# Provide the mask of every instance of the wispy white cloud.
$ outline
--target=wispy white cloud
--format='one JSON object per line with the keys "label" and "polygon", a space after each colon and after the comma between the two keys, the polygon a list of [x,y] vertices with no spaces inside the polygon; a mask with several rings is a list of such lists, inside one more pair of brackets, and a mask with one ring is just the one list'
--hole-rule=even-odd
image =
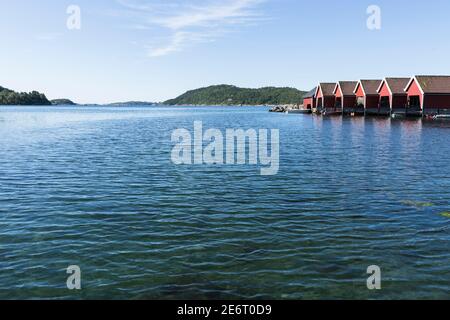
{"label": "wispy white cloud", "polygon": [[[193,32],[181,31],[177,31],[171,35],[167,45],[159,46],[148,46],[148,57],[160,57],[165,56],[169,54],[183,50],[186,46],[188,44],[214,41],[213,36],[205,33]],[[217,36],[217,33],[214,34]]]}
{"label": "wispy white cloud", "polygon": [[248,25],[262,20],[263,16],[258,10],[258,6],[267,0],[180,0],[170,2],[166,0],[146,0],[116,0],[120,5],[142,20],[138,25],[140,30],[145,30],[153,28],[161,28],[165,30],[166,36],[164,40],[154,45],[147,47],[149,57],[156,57],[164,56],[184,49],[189,46],[204,42],[213,41],[234,27]]}
{"label": "wispy white cloud", "polygon": [[43,33],[35,35],[35,39],[39,41],[52,41],[56,40],[62,36],[62,33],[58,33],[54,32],[56,33]]}

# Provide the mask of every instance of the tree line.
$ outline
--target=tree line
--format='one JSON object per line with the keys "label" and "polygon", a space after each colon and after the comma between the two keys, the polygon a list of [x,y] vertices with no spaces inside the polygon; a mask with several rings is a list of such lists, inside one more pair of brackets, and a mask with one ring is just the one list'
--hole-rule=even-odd
{"label": "tree line", "polygon": [[0,88],[0,105],[51,105],[51,102],[47,99],[45,95],[36,91],[33,91],[29,93],[23,92],[17,92],[1,87]]}
{"label": "tree line", "polygon": [[272,105],[293,104],[297,104],[301,103],[305,92],[292,88],[283,88],[269,87],[257,89],[248,89],[227,85],[218,85],[189,91],[179,97],[165,102],[168,105],[253,105]]}

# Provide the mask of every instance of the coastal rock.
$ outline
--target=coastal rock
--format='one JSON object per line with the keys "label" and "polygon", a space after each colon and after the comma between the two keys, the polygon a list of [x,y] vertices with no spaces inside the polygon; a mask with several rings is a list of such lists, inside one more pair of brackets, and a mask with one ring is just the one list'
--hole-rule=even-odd
{"label": "coastal rock", "polygon": [[275,106],[269,111],[271,112],[284,113],[288,112],[292,110],[298,110],[300,109],[298,105],[278,105],[280,106]]}

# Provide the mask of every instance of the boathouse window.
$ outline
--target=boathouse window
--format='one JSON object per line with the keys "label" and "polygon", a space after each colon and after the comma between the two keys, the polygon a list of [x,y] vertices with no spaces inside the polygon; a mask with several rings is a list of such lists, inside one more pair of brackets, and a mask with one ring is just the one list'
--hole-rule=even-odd
{"label": "boathouse window", "polygon": [[342,105],[342,98],[338,97],[340,98],[336,98],[335,106],[336,108],[340,108]]}

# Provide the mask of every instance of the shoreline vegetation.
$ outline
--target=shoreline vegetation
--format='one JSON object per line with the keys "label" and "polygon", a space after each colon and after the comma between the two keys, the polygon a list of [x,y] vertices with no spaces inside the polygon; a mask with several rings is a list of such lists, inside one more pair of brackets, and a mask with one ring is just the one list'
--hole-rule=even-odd
{"label": "shoreline vegetation", "polygon": [[45,95],[36,91],[28,92],[30,93],[24,92],[17,92],[0,86],[0,105],[11,105],[32,106],[41,105],[48,106],[53,104],[47,99]]}
{"label": "shoreline vegetation", "polygon": [[266,87],[257,89],[241,88],[229,85],[216,85],[189,91],[176,98],[164,102],[165,105],[173,106],[186,105],[234,106],[273,106],[295,104],[299,104],[302,100],[306,92],[291,88]]}
{"label": "shoreline vegetation", "polygon": [[50,101],[52,105],[56,106],[61,105],[73,105],[71,106],[79,105],[68,99],[55,99]]}
{"label": "shoreline vegetation", "polygon": [[12,90],[0,87],[0,105],[5,106],[9,105],[32,106],[42,105],[43,106],[100,106],[113,107],[134,106],[138,107],[159,106],[201,106],[220,107],[233,106],[270,107],[274,110],[278,110],[277,108],[295,109],[299,106],[306,92],[292,88],[266,87],[257,89],[241,88],[229,85],[217,85],[188,91],[176,98],[162,102],[129,101],[125,102],[118,102],[106,104],[79,104],[69,99],[60,99],[48,100],[44,94],[34,91],[27,93],[19,93]]}

